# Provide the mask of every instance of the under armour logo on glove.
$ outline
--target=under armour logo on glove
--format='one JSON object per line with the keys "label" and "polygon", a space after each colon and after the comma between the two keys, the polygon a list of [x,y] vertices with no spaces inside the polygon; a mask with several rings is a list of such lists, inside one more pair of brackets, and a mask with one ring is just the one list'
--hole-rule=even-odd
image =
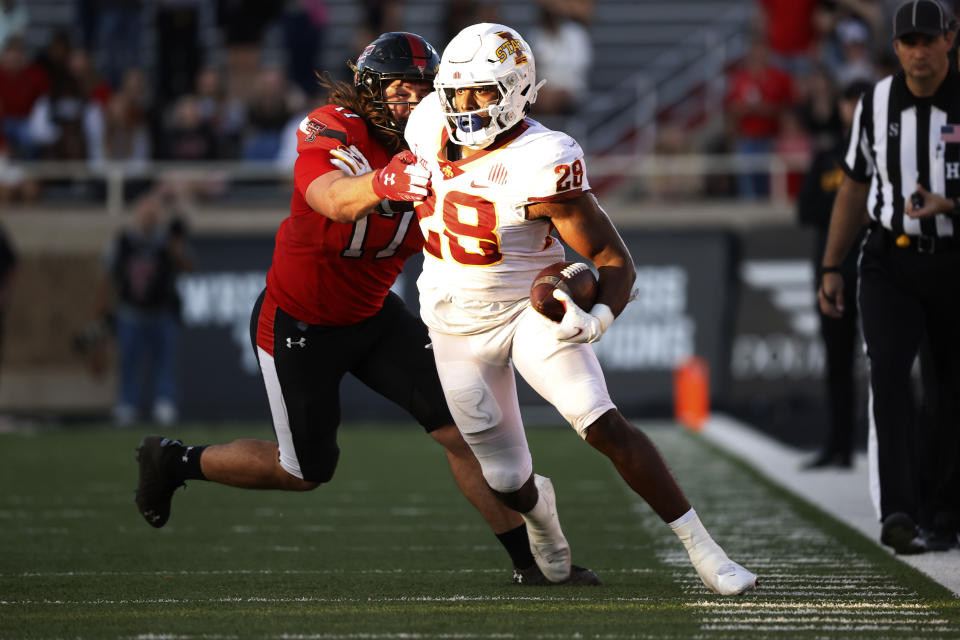
{"label": "under armour logo on glove", "polygon": [[377,196],[390,200],[399,201],[421,201],[427,197],[430,180],[430,174],[428,170],[421,167],[415,155],[409,151],[404,151],[395,155],[387,166],[381,169],[375,176],[372,182],[373,189]]}

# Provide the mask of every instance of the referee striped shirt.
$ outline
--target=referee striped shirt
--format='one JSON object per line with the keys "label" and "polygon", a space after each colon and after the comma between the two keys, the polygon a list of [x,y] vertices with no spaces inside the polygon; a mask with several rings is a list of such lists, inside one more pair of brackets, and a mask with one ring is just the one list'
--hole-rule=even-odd
{"label": "referee striped shirt", "polygon": [[842,165],[844,170],[852,180],[862,183],[870,182],[867,204],[870,217],[895,234],[919,235],[941,237],[960,236],[959,222],[945,213],[921,220],[908,218],[903,211],[906,203],[918,183],[931,192],[950,198],[960,197],[960,74],[951,69],[934,96],[922,98],[915,97],[908,89],[903,71],[884,78],[862,96],[855,111],[850,138]]}

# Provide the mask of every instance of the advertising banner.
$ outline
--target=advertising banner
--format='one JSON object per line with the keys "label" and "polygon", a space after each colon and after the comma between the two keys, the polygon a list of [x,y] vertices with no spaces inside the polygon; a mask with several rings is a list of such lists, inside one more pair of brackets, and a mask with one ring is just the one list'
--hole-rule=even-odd
{"label": "advertising banner", "polygon": [[[739,268],[740,292],[730,364],[730,384],[725,406],[739,417],[783,441],[800,446],[818,445],[826,428],[824,372],[826,353],[820,334],[819,315],[816,304],[813,235],[809,230],[796,227],[777,226],[751,229],[741,233],[742,259]],[[863,387],[865,366],[862,353],[857,352],[857,372]]]}
{"label": "advertising banner", "polygon": [[[727,392],[736,282],[736,238],[724,231],[627,231],[623,235],[636,262],[638,295],[595,347],[602,364],[613,401],[626,413],[667,411],[672,405],[673,369],[695,355],[706,359],[710,369],[711,397],[720,398]],[[194,238],[197,270],[183,276],[179,284],[183,308],[183,337],[181,347],[182,415],[187,420],[269,420],[267,402],[249,337],[250,311],[264,284],[273,249],[272,236],[205,236]],[[341,387],[343,420],[407,419],[404,413],[348,376]],[[423,259],[415,255],[394,287],[413,309],[417,309],[416,277]],[[560,420],[530,388],[520,382],[521,405],[549,409],[544,415],[551,421]]]}
{"label": "advertising banner", "polygon": [[647,230],[622,233],[636,264],[638,297],[624,311],[611,328],[594,347],[603,365],[612,400],[627,414],[669,411],[673,401],[673,370],[694,356],[706,359],[710,372],[711,396],[715,399],[722,397],[727,390],[729,353],[736,285],[736,239],[732,234],[721,231],[698,231],[676,232]]}

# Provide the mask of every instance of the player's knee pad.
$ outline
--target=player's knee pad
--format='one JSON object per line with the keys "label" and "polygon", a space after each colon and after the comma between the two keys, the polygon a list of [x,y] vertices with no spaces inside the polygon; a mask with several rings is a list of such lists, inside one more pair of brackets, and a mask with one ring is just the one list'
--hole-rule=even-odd
{"label": "player's knee pad", "polygon": [[490,471],[485,467],[483,471],[484,478],[489,486],[495,491],[502,493],[512,493],[518,491],[530,477],[532,473],[532,464],[524,470],[502,468],[498,467]]}
{"label": "player's knee pad", "polygon": [[458,427],[464,435],[484,432],[498,425],[502,419],[502,413],[492,392],[482,381],[479,380],[468,386],[447,390],[445,395],[451,412]]}
{"label": "player's knee pad", "polygon": [[588,427],[606,412],[616,407],[610,398],[603,379],[590,376],[567,385],[568,393],[560,394],[555,400],[554,405],[560,414],[571,424],[581,437],[585,437],[585,433]]}
{"label": "player's knee pad", "polygon": [[463,433],[464,437],[479,462],[484,478],[489,486],[497,492],[510,493],[520,489],[532,473],[532,459],[522,430],[506,430],[502,428],[473,434]]}
{"label": "player's knee pad", "polygon": [[489,486],[494,490],[501,493],[511,493],[519,490],[532,474],[532,460],[527,447],[513,449],[509,451],[502,451],[500,455],[482,459],[480,463],[484,478]]}

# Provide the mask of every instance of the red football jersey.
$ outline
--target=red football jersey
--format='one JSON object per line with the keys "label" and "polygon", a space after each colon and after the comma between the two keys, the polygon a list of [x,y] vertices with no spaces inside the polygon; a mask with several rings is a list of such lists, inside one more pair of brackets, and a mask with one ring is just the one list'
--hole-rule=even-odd
{"label": "red football jersey", "polygon": [[327,172],[339,169],[331,163],[330,151],[342,147],[356,146],[375,171],[389,163],[390,154],[369,132],[362,117],[342,107],[327,105],[315,110],[301,122],[298,132],[298,158],[295,165],[295,184],[291,204],[291,215],[281,225],[277,234],[272,266],[267,277],[268,294],[286,313],[306,323],[333,326],[354,324],[377,313],[408,257],[422,250],[423,238],[413,221],[415,213],[373,214],[355,223],[336,222],[311,209],[305,199],[305,192],[312,181]]}

